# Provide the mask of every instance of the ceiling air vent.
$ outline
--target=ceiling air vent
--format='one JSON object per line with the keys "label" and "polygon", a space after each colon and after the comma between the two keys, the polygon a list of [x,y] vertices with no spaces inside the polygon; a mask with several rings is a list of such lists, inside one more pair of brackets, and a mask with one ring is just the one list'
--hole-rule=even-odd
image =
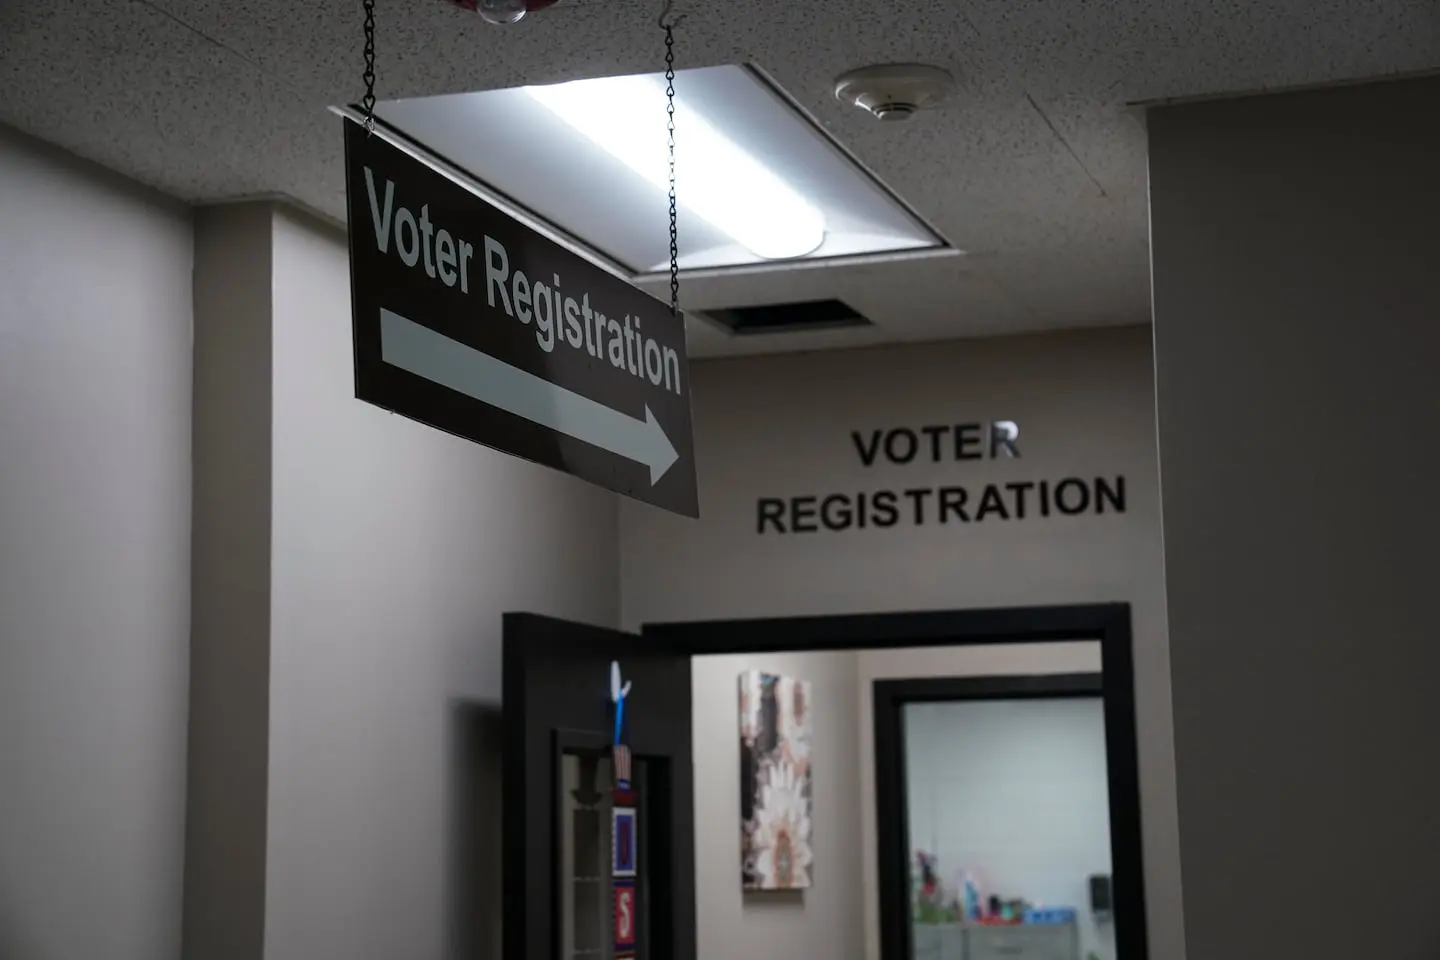
{"label": "ceiling air vent", "polygon": [[841,301],[826,300],[740,307],[703,311],[705,316],[737,335],[749,335],[870,326],[872,321]]}

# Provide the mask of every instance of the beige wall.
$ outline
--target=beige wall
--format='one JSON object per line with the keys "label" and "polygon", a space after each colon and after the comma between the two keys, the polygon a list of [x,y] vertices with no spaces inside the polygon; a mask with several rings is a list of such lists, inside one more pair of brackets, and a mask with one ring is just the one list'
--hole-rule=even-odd
{"label": "beige wall", "polygon": [[188,211],[167,199],[0,126],[0,957],[168,960],[179,952],[184,817],[190,561],[191,223]]}
{"label": "beige wall", "polygon": [[[259,758],[258,769],[225,794],[228,822],[249,830],[245,855],[221,849],[203,874],[211,894],[236,888],[264,905],[234,916],[223,956],[294,960],[330,957],[431,960],[496,949],[499,897],[495,879],[496,708],[499,702],[501,614],[524,609],[603,625],[617,622],[617,509],[612,495],[363,404],[353,394],[348,265],[343,234],[292,212],[256,206],[206,214],[206,250],[258,256],[269,275],[257,300],[207,296],[208,309],[227,308],[199,325],[198,356],[245,354],[251,376],[205,381],[207,403],[196,408],[210,463],[235,463],[246,453],[255,469],[227,479],[226,496],[197,500],[196,529],[219,530],[240,505],[261,505],[254,545],[263,582],[244,576],[205,580],[212,609],[242,610],[259,598],[262,614],[247,628],[210,619],[197,622],[196,644],[211,665],[242,665],[261,674],[262,695],[245,699],[220,722],[195,726],[197,754]],[[261,215],[260,239],[240,227]]]}
{"label": "beige wall", "polygon": [[[1183,955],[1170,724],[1169,664],[1165,629],[1150,339],[1143,328],[1072,334],[696,363],[693,377],[702,520],[688,521],[627,500],[620,509],[622,621],[628,626],[666,620],[1116,601],[1132,604],[1146,868],[1153,956],[1171,959]],[[993,522],[759,536],[756,532],[756,498],[892,487],[898,489],[1071,476],[1126,476],[1127,513]],[[851,443],[850,430],[1011,419],[1020,423],[1022,459],[862,467]]]}
{"label": "beige wall", "polygon": [[611,626],[617,620],[616,498],[579,481],[434,430],[354,399],[347,253],[341,233],[281,211],[275,220],[274,525],[266,960],[441,958],[450,951],[462,916],[477,909],[457,896],[454,851],[467,814],[456,803],[457,782],[466,759],[455,755],[456,725],[472,703],[499,703],[501,614],[522,609]]}
{"label": "beige wall", "polygon": [[195,231],[194,311],[194,392],[191,661],[185,851],[184,953],[209,960],[250,960],[261,955],[264,918],[271,592],[271,515],[272,209],[259,204],[226,206],[197,211]]}
{"label": "beige wall", "polygon": [[[799,652],[787,654],[695,657],[692,661],[693,724],[695,785],[697,946],[699,960],[751,960],[762,957],[823,957],[827,960],[859,960],[863,953],[861,857],[855,841],[860,811],[857,748],[856,654],[852,652]],[[738,677],[753,668],[809,681],[812,685],[812,762],[813,766],[812,845],[815,852],[813,887],[802,892],[742,892],[740,884],[740,752],[738,710]]]}
{"label": "beige wall", "polygon": [[[1430,957],[1440,951],[1435,901],[1440,781],[1434,760],[1440,721],[1435,605],[1440,400],[1435,360],[1440,354],[1440,123],[1440,77],[1326,91],[1163,108],[1149,116],[1156,348],[1181,841],[1189,954],[1196,959]],[[1332,909],[1337,899],[1369,902],[1372,890],[1380,909]],[[1259,896],[1268,915],[1298,922],[1263,923],[1253,912]]]}

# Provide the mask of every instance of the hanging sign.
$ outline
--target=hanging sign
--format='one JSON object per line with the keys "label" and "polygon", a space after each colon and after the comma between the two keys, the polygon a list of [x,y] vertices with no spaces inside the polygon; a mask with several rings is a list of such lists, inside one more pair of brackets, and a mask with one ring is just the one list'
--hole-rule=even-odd
{"label": "hanging sign", "polygon": [[638,875],[637,845],[638,841],[637,796],[632,786],[632,759],[625,720],[625,703],[631,689],[629,681],[622,683],[620,666],[612,661],[610,683],[613,725],[612,758],[614,785],[612,800],[612,861],[611,868],[613,899],[613,960],[627,960],[636,956],[636,936],[638,903],[636,894]]}
{"label": "hanging sign", "polygon": [[345,130],[356,397],[412,419],[680,514],[698,516],[688,365],[683,325],[667,305],[530,229],[448,176],[356,122],[345,120]]}

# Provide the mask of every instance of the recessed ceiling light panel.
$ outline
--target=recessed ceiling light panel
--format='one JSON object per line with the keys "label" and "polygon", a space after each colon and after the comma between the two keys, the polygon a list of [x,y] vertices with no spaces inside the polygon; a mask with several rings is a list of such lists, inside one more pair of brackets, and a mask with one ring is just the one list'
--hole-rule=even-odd
{"label": "recessed ceiling light panel", "polygon": [[[676,75],[675,146],[680,269],[709,271],[945,248],[941,238],[754,69],[730,66],[681,71]],[[380,103],[375,112],[381,121],[540,220],[635,275],[665,272],[669,263],[668,198],[669,177],[665,80],[660,74],[617,77]]]}
{"label": "recessed ceiling light panel", "polygon": [[[677,191],[681,203],[759,258],[770,260],[799,258],[812,253],[823,244],[826,226],[823,214],[761,162],[712,127],[701,114],[676,97],[676,145],[677,170],[684,169],[685,191]],[[625,76],[525,88],[528,95],[657,188],[668,191],[669,177],[667,127],[656,120],[667,115],[666,89],[651,76]]]}

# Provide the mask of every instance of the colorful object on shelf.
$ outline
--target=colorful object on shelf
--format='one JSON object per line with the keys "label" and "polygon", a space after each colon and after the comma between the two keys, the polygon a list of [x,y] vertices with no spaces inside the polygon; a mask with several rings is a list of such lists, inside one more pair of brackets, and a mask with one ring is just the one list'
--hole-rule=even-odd
{"label": "colorful object on shelf", "polygon": [[982,914],[981,905],[981,897],[979,884],[971,873],[966,872],[963,877],[964,919],[972,922],[979,920]]}
{"label": "colorful object on shelf", "polygon": [[[964,884],[958,877],[953,883],[947,883],[941,878],[937,857],[924,851],[915,851],[916,870],[912,876],[912,921],[918,924],[931,925],[960,923],[965,919]],[[972,880],[977,889],[979,884]]]}
{"label": "colorful object on shelf", "polygon": [[637,795],[632,789],[632,759],[625,719],[625,701],[632,687],[629,681],[623,683],[619,664],[612,662],[610,673],[610,695],[613,724],[612,755],[614,786],[612,796],[612,826],[613,940],[615,960],[630,960],[636,956],[636,931],[638,926],[636,886],[638,881],[638,836]]}
{"label": "colorful object on shelf", "polygon": [[1006,898],[994,893],[986,894],[978,871],[966,870],[955,876],[953,885],[942,880],[938,855],[916,850],[913,878],[913,922],[921,925],[966,924],[987,927],[1030,925],[1061,925],[1077,923],[1079,914],[1076,908],[1064,906],[1045,907],[1018,897]]}
{"label": "colorful object on shelf", "polygon": [[921,881],[921,886],[920,890],[921,896],[927,899],[933,899],[938,895],[940,883],[936,869],[937,861],[934,856],[921,852],[917,852],[916,857],[920,869]]}
{"label": "colorful object on shelf", "polygon": [[913,918],[916,923],[929,924],[953,923],[958,919],[956,906],[947,894],[938,872],[938,858],[923,851],[916,851],[916,873],[914,880]]}
{"label": "colorful object on shelf", "polygon": [[1002,900],[1000,897],[992,895],[989,902],[989,908],[985,915],[979,919],[979,923],[986,925],[1015,925],[1024,923],[1029,906],[1023,899]]}

